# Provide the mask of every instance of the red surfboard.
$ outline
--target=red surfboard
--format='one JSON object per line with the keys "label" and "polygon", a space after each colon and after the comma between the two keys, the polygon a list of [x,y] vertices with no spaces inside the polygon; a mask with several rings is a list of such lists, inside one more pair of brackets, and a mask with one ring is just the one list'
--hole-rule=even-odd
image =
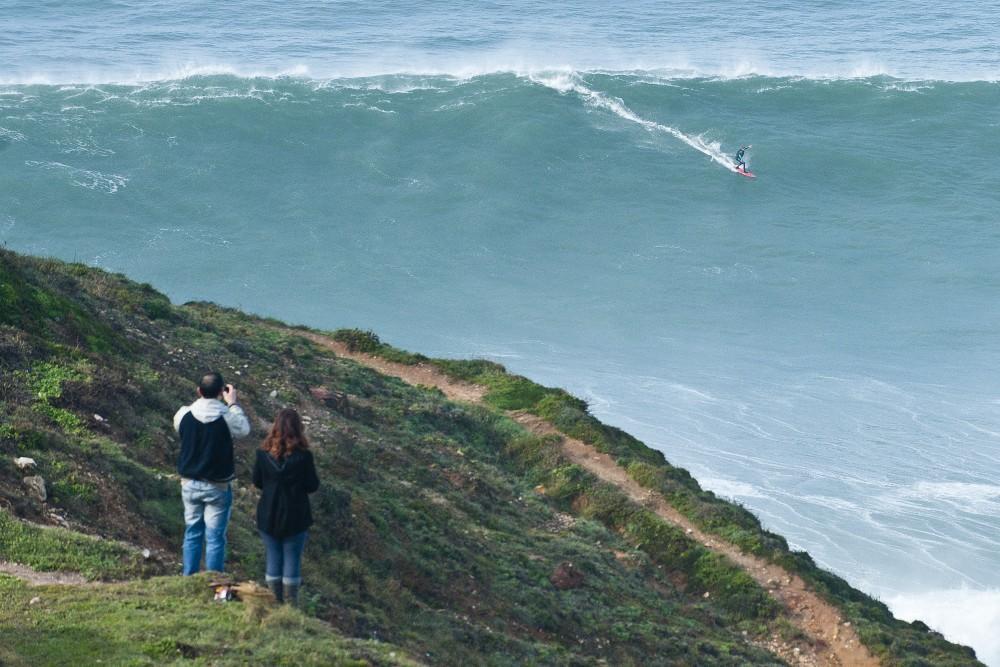
{"label": "red surfboard", "polygon": [[748,178],[753,179],[755,178],[755,174],[751,173],[753,172],[745,171],[740,169],[736,169],[735,171],[736,173]]}

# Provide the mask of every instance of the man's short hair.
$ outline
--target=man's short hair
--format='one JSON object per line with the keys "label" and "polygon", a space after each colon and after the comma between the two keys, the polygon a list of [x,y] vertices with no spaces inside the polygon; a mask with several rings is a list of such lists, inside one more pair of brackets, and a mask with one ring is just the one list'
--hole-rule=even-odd
{"label": "man's short hair", "polygon": [[219,372],[211,372],[204,375],[198,386],[202,397],[211,399],[219,396],[225,385],[223,377]]}

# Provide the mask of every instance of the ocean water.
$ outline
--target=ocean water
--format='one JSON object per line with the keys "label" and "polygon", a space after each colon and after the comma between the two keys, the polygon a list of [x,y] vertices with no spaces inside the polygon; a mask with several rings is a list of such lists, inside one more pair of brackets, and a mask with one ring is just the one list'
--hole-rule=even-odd
{"label": "ocean water", "polygon": [[[206,299],[320,327],[362,326],[403,347],[437,355],[489,357],[543,382],[566,387],[591,401],[594,414],[635,434],[693,472],[704,485],[753,509],[766,525],[908,619],[921,618],[1000,666],[1000,661],[1000,321],[1000,176],[1000,2],[888,2],[632,3],[618,8],[595,2],[241,2],[85,2],[0,3],[5,27],[0,44],[0,241],[15,250],[87,262],[154,283],[177,300]],[[730,155],[747,142],[754,181],[732,174]]]}

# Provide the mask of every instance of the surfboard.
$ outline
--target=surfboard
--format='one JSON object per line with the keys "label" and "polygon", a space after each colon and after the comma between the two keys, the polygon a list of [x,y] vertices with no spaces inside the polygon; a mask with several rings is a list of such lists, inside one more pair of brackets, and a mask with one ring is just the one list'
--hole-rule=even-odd
{"label": "surfboard", "polygon": [[748,178],[753,179],[755,178],[755,174],[751,172],[738,169],[734,170],[738,174]]}

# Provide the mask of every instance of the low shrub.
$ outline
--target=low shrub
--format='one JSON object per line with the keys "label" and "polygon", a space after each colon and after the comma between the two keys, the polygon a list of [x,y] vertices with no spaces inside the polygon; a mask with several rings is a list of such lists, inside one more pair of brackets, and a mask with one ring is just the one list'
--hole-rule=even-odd
{"label": "low shrub", "polygon": [[340,329],[335,331],[331,336],[336,340],[345,344],[351,352],[360,352],[372,354],[379,352],[383,348],[383,344],[377,334],[369,330],[363,330],[355,328],[349,329]]}

